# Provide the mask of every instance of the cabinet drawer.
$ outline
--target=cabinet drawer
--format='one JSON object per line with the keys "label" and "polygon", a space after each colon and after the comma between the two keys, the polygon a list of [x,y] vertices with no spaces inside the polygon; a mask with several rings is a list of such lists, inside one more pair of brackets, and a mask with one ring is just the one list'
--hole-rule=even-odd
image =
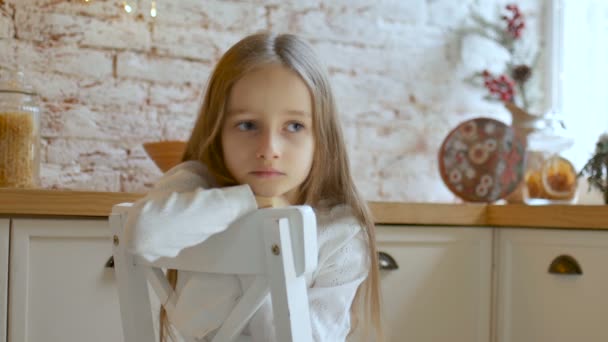
{"label": "cabinet drawer", "polygon": [[[498,290],[496,311],[497,317],[497,342],[535,342],[540,341],[563,342],[579,341],[592,342],[608,342],[608,331],[606,327],[606,317],[608,317],[608,285],[608,232],[601,231],[500,229],[498,241]],[[580,266],[583,274],[554,274],[548,272],[550,265],[558,256],[571,256]]]}
{"label": "cabinet drawer", "polygon": [[385,227],[380,226],[377,230],[378,249],[393,257],[398,265],[399,269],[381,271],[381,283],[383,294],[383,311],[387,341],[396,342],[408,341],[425,342],[486,342],[490,339],[492,228]]}
{"label": "cabinet drawer", "polygon": [[109,341],[118,342],[123,340],[118,298],[113,269],[105,268],[105,264],[112,252],[112,244],[107,220],[31,219],[13,219],[11,232],[9,332],[9,342],[74,341]]}

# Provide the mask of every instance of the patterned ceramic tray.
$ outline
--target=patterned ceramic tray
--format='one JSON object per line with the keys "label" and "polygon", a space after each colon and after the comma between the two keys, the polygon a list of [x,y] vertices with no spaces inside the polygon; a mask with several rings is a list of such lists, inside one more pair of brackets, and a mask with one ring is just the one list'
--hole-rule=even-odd
{"label": "patterned ceramic tray", "polygon": [[477,202],[493,202],[506,196],[514,190],[523,178],[524,172],[525,141],[515,134],[510,127],[499,121],[488,118],[476,118],[462,123],[450,132],[442,143],[439,154],[439,167],[441,176],[444,182],[451,191],[459,197],[466,201]]}

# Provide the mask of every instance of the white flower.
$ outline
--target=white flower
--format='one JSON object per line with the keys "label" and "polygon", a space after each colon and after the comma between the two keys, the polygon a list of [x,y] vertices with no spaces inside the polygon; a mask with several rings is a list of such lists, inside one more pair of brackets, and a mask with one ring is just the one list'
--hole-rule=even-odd
{"label": "white flower", "polygon": [[460,183],[460,182],[462,179],[462,174],[458,169],[454,169],[450,172],[449,176],[450,182],[453,183]]}
{"label": "white flower", "polygon": [[484,145],[485,149],[489,152],[492,152],[496,150],[497,144],[496,140],[494,139],[488,139],[484,141]]}
{"label": "white flower", "polygon": [[486,174],[482,176],[480,180],[480,184],[481,184],[487,187],[491,187],[493,184],[493,177],[488,174]]}
{"label": "white flower", "polygon": [[460,127],[460,131],[462,135],[463,138],[467,140],[471,140],[477,136],[477,127],[475,122],[473,121],[469,121]]}
{"label": "white flower", "polygon": [[475,164],[483,164],[488,159],[489,155],[489,151],[485,148],[485,144],[481,143],[478,143],[473,146],[470,149],[468,154],[469,160]]}
{"label": "white flower", "polygon": [[467,145],[465,144],[460,140],[456,140],[455,142],[454,140],[453,147],[456,150],[462,151],[460,150],[465,150],[467,149]]}
{"label": "white flower", "polygon": [[488,134],[492,134],[495,130],[496,129],[496,125],[494,123],[490,122],[491,123],[486,124],[485,128],[485,132]]}
{"label": "white flower", "polygon": [[474,169],[470,167],[465,170],[465,176],[469,179],[470,179],[474,178],[476,174]]}
{"label": "white flower", "polygon": [[480,197],[483,197],[487,195],[488,191],[488,187],[487,187],[482,184],[478,184],[476,187],[476,195]]}

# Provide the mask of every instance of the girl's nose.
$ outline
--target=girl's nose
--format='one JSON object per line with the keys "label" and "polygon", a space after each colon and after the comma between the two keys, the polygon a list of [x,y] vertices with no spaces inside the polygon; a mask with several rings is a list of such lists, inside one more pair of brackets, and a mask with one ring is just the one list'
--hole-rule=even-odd
{"label": "girl's nose", "polygon": [[269,132],[265,132],[261,134],[258,148],[256,156],[262,159],[275,159],[279,158],[280,153],[279,152],[279,145],[280,143],[278,138],[273,133]]}

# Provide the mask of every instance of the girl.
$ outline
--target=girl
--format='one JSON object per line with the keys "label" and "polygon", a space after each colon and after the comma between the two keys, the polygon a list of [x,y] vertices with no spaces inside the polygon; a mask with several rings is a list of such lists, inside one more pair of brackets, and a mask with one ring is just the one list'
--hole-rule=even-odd
{"label": "girl", "polygon": [[[192,246],[225,229],[237,218],[260,207],[310,204],[317,216],[319,254],[318,267],[308,280],[308,293],[314,341],[344,342],[357,321],[357,308],[363,307],[367,313],[365,323],[373,326],[377,340],[381,340],[379,286],[374,228],[368,208],[357,192],[350,173],[347,155],[327,75],[309,45],[294,35],[261,33],[246,37],[228,50],[218,63],[211,76],[202,106],[181,163],[165,174],[147,196],[133,205],[127,226],[132,251],[149,259],[175,256],[184,248]],[[198,275],[170,270],[168,276],[179,295],[177,306],[179,313],[195,312],[204,306],[218,313],[210,326],[219,327],[243,288],[247,288],[247,280],[215,275]],[[245,331],[255,341],[274,341],[271,306],[267,300],[254,316]],[[161,338],[164,342],[169,330],[165,312],[161,309]],[[202,337],[210,331],[198,331],[195,325],[192,331]],[[360,299],[365,302],[364,306],[357,305]]]}

